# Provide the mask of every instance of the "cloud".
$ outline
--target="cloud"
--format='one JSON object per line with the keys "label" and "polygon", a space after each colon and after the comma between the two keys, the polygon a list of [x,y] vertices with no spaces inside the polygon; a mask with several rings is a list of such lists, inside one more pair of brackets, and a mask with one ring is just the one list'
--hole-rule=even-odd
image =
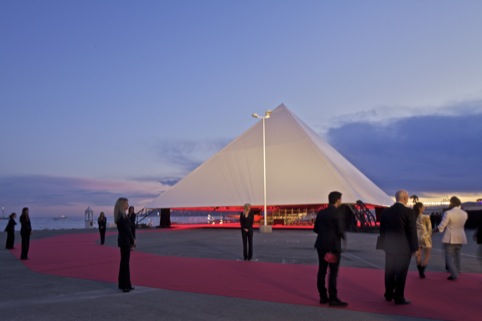
{"label": "cloud", "polygon": [[[449,192],[482,193],[482,167],[480,161],[482,157],[481,139],[482,135],[482,114],[477,112],[478,108],[473,109],[467,108],[454,115],[428,115],[407,117],[385,123],[369,122],[355,122],[347,123],[339,127],[330,129],[327,134],[327,141],[378,185],[388,193],[392,195],[397,189],[403,188],[408,189],[410,193],[444,194]],[[464,113],[470,109],[473,113]]]}
{"label": "cloud", "polygon": [[89,206],[100,211],[111,211],[116,199],[122,196],[129,198],[131,204],[142,208],[144,204],[149,202],[167,188],[158,182],[151,181],[121,180],[108,180],[50,176],[40,175],[27,175],[25,176],[14,176],[0,177],[0,205],[4,206],[11,211],[18,211],[25,206],[34,208],[37,215],[42,216],[81,213]]}
{"label": "cloud", "polygon": [[468,100],[459,102],[451,102],[441,106],[415,106],[411,107],[393,106],[381,106],[377,108],[340,115],[329,119],[324,120],[322,124],[317,124],[317,129],[320,133],[325,134],[332,129],[342,127],[348,124],[359,123],[372,124],[376,124],[380,126],[388,126],[404,119],[410,119],[416,117],[448,116],[455,117],[465,115],[482,115],[482,100]]}
{"label": "cloud", "polygon": [[161,183],[165,185],[172,186],[176,184],[180,179],[181,178],[173,177],[163,177],[160,181]]}

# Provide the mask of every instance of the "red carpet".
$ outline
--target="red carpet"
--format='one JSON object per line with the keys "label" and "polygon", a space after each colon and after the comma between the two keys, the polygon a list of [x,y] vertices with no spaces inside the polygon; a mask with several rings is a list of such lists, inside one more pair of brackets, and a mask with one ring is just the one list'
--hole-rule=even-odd
{"label": "red carpet", "polygon": [[[133,251],[131,258],[131,277],[134,285],[180,291],[311,306],[320,306],[317,301],[316,279],[317,265],[284,264],[176,257],[167,257]],[[480,295],[482,287],[482,275],[465,273],[455,282],[447,282],[445,273],[427,273],[427,279],[421,281],[416,274],[411,272],[408,277],[406,294],[413,304],[406,306],[396,306],[392,303],[385,302],[383,296],[383,270],[352,268],[342,266],[339,275],[339,293],[341,298],[349,303],[348,310],[436,319],[443,320],[480,320]],[[89,234],[72,234],[31,241],[30,260],[22,262],[33,271],[61,276],[116,283],[120,256],[118,248],[98,245],[98,233]],[[18,257],[20,248],[11,251]]]}

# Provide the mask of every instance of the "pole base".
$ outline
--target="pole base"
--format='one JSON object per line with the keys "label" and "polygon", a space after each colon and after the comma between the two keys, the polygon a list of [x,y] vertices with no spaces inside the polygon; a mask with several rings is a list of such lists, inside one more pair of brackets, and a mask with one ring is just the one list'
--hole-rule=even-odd
{"label": "pole base", "polygon": [[270,225],[260,225],[259,230],[262,233],[271,233],[272,231],[272,226]]}

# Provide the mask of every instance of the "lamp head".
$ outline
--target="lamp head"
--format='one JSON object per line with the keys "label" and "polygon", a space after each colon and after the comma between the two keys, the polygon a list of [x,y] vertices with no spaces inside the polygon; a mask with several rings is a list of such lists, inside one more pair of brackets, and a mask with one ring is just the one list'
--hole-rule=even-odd
{"label": "lamp head", "polygon": [[270,118],[270,116],[272,112],[271,110],[267,110],[265,113],[265,118]]}
{"label": "lamp head", "polygon": [[253,113],[252,116],[254,118],[259,118],[259,115],[257,113]]}

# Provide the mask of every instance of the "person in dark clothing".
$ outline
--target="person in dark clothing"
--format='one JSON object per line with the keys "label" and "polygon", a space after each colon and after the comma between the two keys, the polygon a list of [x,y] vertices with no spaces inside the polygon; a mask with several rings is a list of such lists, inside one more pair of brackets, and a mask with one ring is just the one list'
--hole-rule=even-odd
{"label": "person in dark clothing", "polygon": [[130,278],[130,252],[136,246],[136,242],[132,232],[129,219],[127,218],[126,211],[129,208],[128,199],[122,197],[117,200],[114,209],[114,216],[118,231],[118,245],[120,249],[121,256],[118,280],[118,288],[124,292],[129,292],[134,289],[132,286]]}
{"label": "person in dark clothing", "polygon": [[[342,193],[334,191],[328,195],[329,203],[327,208],[320,211],[317,215],[313,231],[318,235],[314,246],[317,250],[319,265],[317,277],[317,286],[320,298],[320,304],[328,304],[335,307],[346,307],[348,303],[341,301],[338,296],[337,289],[337,278],[341,256],[342,249],[341,244],[341,239],[345,239],[344,220],[344,215],[339,209],[342,202]],[[327,253],[331,253],[335,261],[328,262],[324,259]],[[325,284],[325,279],[329,267],[328,292]]]}
{"label": "person in dark clothing", "polygon": [[474,233],[473,237],[474,241],[478,244],[477,257],[481,265],[482,265],[482,212],[480,211],[478,212],[477,223],[477,227],[475,232]]}
{"label": "person in dark clothing", "polygon": [[17,224],[15,220],[16,216],[16,213],[11,213],[13,214],[10,214],[8,223],[5,229],[6,233],[7,231],[6,249],[14,249],[15,233],[15,225]]}
{"label": "person in dark clothing", "polygon": [[29,216],[29,210],[26,206],[22,209],[22,213],[20,217],[21,228],[20,232],[22,240],[22,248],[20,260],[27,260],[28,258],[29,246],[31,233],[32,231],[31,224]]}
{"label": "person in dark clothing", "polygon": [[404,292],[407,275],[412,255],[416,254],[419,248],[416,226],[416,213],[411,209],[406,206],[408,202],[409,196],[408,192],[404,190],[398,190],[395,195],[396,203],[389,208],[385,209],[380,220],[380,235],[385,253],[385,291],[384,296],[387,302],[394,300],[395,304],[401,305],[411,303],[405,297]]}
{"label": "person in dark clothing", "polygon": [[128,212],[128,218],[130,222],[131,230],[134,237],[135,239],[136,235],[136,215],[135,211],[134,206],[130,206]]}
{"label": "person in dark clothing", "polygon": [[251,260],[253,255],[253,231],[254,215],[251,210],[251,206],[248,202],[244,206],[244,211],[240,215],[240,221],[242,237],[243,245],[243,254],[244,260]]}
{"label": "person in dark clothing", "polygon": [[107,224],[107,220],[105,216],[104,212],[101,212],[98,219],[98,225],[100,236],[101,245],[103,245],[105,242],[105,236]]}

